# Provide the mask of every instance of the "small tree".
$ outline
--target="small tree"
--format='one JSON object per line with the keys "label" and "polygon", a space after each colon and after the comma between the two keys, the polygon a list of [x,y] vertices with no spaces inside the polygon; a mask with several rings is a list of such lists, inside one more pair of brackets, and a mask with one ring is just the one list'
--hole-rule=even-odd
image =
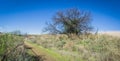
{"label": "small tree", "polygon": [[90,13],[89,12],[81,11],[77,9],[73,8],[74,9],[69,9],[65,11],[58,11],[54,17],[53,18],[52,22],[48,24],[47,23],[48,27],[45,28],[45,31],[47,31],[52,34],[74,34],[78,35],[84,33],[85,33],[92,30],[92,28],[90,24],[91,20],[90,17]]}

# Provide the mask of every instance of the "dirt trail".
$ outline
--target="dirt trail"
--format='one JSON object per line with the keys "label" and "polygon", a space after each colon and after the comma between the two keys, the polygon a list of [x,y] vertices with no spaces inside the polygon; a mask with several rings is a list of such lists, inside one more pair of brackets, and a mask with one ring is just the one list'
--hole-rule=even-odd
{"label": "dirt trail", "polygon": [[31,50],[36,56],[40,56],[40,59],[42,56],[43,61],[57,61],[52,57],[48,55],[50,54],[48,54],[44,51],[41,49],[37,47],[39,46],[35,46],[28,42],[23,42],[26,44],[24,45],[28,47],[32,49]]}

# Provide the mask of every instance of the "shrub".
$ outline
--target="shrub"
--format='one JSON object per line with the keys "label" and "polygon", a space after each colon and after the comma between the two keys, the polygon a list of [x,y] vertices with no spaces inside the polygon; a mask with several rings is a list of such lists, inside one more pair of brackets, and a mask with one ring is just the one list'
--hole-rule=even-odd
{"label": "shrub", "polygon": [[20,35],[17,35],[6,33],[2,34],[0,34],[0,61],[39,61],[38,58],[40,57],[33,56],[27,53],[27,50],[24,46],[24,40],[23,42],[24,38]]}

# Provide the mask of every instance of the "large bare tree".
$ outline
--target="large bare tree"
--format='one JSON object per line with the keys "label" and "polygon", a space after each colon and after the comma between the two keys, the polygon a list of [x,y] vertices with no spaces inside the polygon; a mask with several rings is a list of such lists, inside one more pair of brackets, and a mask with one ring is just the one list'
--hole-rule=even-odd
{"label": "large bare tree", "polygon": [[51,22],[47,24],[48,26],[44,29],[47,31],[52,34],[76,34],[77,35],[88,32],[92,30],[91,21],[91,19],[90,12],[85,11],[81,11],[75,8],[71,8],[73,9],[68,9],[64,11],[58,11],[55,15],[54,17],[53,15],[53,18]]}

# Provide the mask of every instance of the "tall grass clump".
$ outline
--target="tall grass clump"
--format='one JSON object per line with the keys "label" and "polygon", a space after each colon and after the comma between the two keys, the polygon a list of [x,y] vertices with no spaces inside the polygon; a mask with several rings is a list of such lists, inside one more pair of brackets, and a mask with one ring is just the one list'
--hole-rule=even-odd
{"label": "tall grass clump", "polygon": [[95,59],[95,61],[120,61],[120,57],[119,59],[120,55],[120,38],[118,38],[106,35],[102,35],[100,36],[94,40],[90,41],[90,42],[87,47],[88,50],[91,55],[91,57],[94,57]]}
{"label": "tall grass clump", "polygon": [[24,37],[21,35],[14,34],[8,33],[4,33],[0,34],[0,61],[40,61],[38,60],[39,58],[39,57],[31,55],[27,53],[28,51],[24,46]]}

